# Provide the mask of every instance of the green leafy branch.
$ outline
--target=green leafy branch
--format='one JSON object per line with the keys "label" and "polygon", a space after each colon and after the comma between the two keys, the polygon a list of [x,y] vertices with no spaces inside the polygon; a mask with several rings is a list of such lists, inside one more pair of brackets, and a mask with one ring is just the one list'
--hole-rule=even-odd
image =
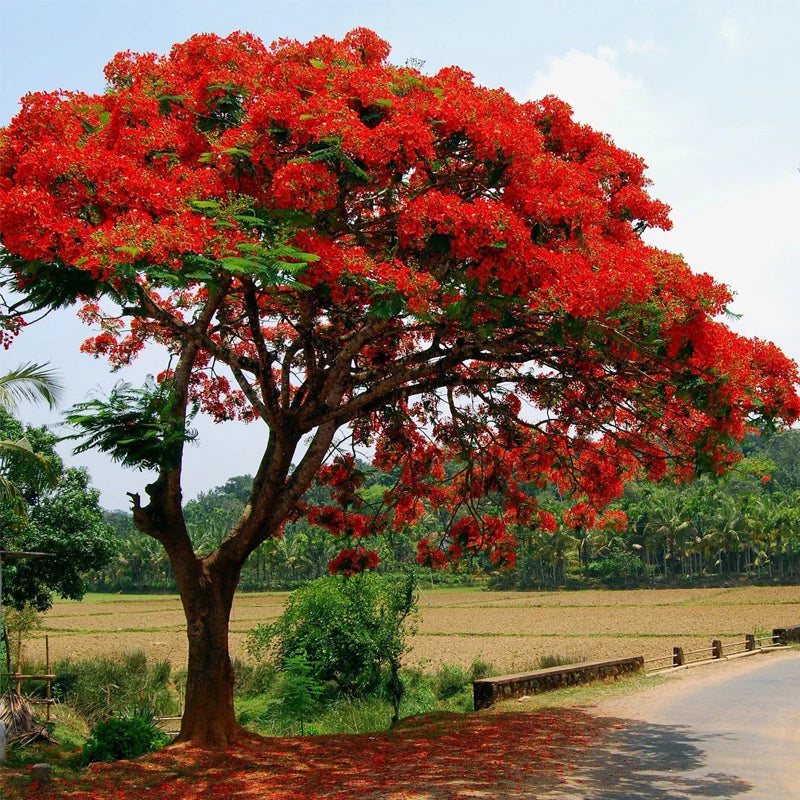
{"label": "green leafy branch", "polygon": [[[174,468],[178,463],[182,444],[197,439],[197,431],[188,427],[185,420],[175,412],[175,391],[169,380],[156,384],[149,380],[142,389],[123,382],[116,384],[106,400],[97,398],[74,405],[65,414],[66,421],[80,432],[64,438],[83,441],[72,451],[77,454],[95,449],[110,455],[112,459],[127,467],[142,469]],[[188,418],[194,417],[198,409],[194,405]]]}

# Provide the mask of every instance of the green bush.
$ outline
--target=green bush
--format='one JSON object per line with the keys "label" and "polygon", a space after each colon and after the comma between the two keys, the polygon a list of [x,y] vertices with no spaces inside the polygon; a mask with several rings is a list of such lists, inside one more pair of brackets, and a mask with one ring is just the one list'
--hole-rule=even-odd
{"label": "green bush", "polygon": [[594,561],[588,565],[587,572],[590,577],[598,579],[605,585],[612,588],[623,587],[637,582],[642,568],[641,559],[635,554],[619,547],[612,550],[605,558]]}
{"label": "green bush", "polygon": [[433,690],[435,695],[438,700],[446,700],[462,691],[465,687],[471,683],[471,677],[466,671],[457,666],[445,664],[439,667],[433,677]]}
{"label": "green bush", "polygon": [[470,667],[470,681],[478,680],[490,677],[496,673],[494,665],[489,662],[483,660],[480,656],[476,656],[473,661]]}
{"label": "green bush", "polygon": [[384,670],[390,672],[390,692],[394,697],[399,692],[397,674],[400,659],[406,649],[405,638],[407,617],[414,610],[415,584],[412,576],[402,581],[389,580],[371,572],[350,577],[330,576],[314,581],[293,592],[284,613],[272,624],[259,626],[249,633],[248,650],[256,659],[263,660],[273,656],[279,668],[284,668],[289,658],[305,652],[313,678],[322,683],[331,682],[346,696],[364,698],[374,693],[384,682]]}
{"label": "green bush", "polygon": [[404,685],[404,692],[401,705],[402,717],[413,716],[436,710],[438,701],[432,687],[433,681],[432,677],[418,668],[404,668],[400,674]]}
{"label": "green bush", "polygon": [[92,729],[83,751],[83,763],[102,761],[109,762],[124,759],[132,759],[161,748],[170,742],[167,734],[157,728],[151,715],[132,714],[122,717],[113,717],[97,723]]}

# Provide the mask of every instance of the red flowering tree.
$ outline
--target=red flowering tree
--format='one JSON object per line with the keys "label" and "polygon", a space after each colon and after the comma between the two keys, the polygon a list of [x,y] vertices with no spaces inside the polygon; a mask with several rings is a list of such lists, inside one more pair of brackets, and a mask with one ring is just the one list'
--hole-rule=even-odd
{"label": "red flowering tree", "polygon": [[[795,365],[770,344],[737,336],[716,318],[730,300],[729,290],[640,239],[647,226],[668,227],[667,208],[647,195],[643,160],[614,146],[608,137],[572,120],[569,107],[554,98],[520,104],[503,91],[480,88],[462,69],[446,68],[432,76],[388,63],[388,44],[362,28],[341,40],[280,41],[268,49],[249,34],[195,36],[165,57],[121,53],[107,67],[108,90],[102,95],[62,92],[28,95],[0,141],[0,224],[4,278],[22,300],[7,310],[6,331],[13,332],[26,312],[71,304],[99,331],[83,349],[125,366],[150,342],[168,353],[160,386],[120,392],[78,415],[90,443],[131,465],[158,470],[143,499],[132,494],[135,524],[166,547],[188,617],[189,669],[181,739],[221,747],[244,735],[234,716],[227,622],[241,567],[252,550],[306,510],[302,497],[316,475],[331,485],[333,504],[313,511],[313,521],[343,536],[343,550],[331,567],[346,574],[376,564],[366,539],[385,525],[411,525],[429,510],[443,521],[438,535],[420,542],[419,561],[442,566],[463,555],[487,550],[496,563],[513,559],[512,524],[553,526],[520,485],[551,483],[576,499],[568,523],[583,526],[602,523],[604,506],[635,476],[688,478],[699,468],[723,470],[734,458],[729,447],[755,419],[790,422],[798,416]],[[216,419],[258,422],[264,447],[247,508],[219,548],[203,558],[193,552],[181,508],[181,469],[188,418],[195,404]],[[385,514],[367,514],[359,497],[356,461],[342,450],[331,460],[339,430],[373,453],[376,466],[398,468],[400,479],[385,495]]]}

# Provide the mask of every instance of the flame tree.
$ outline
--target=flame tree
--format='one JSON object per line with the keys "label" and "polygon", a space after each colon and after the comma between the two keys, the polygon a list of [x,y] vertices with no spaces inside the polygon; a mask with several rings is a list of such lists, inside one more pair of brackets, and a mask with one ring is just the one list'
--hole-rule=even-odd
{"label": "flame tree", "polygon": [[[569,107],[554,97],[523,104],[452,66],[431,76],[389,63],[387,42],[361,28],[336,41],[322,36],[306,44],[283,40],[267,48],[251,34],[196,35],[167,55],[120,53],[105,69],[109,89],[101,96],[61,91],[28,95],[0,140],[0,225],[4,282],[11,289],[3,320],[6,342],[32,312],[69,305],[96,330],[82,348],[119,368],[156,343],[165,351],[164,370],[152,387],[116,389],[106,401],[89,401],[71,415],[85,441],[128,465],[158,471],[143,500],[132,492],[134,524],[166,548],[188,618],[189,667],[181,740],[222,747],[245,735],[234,716],[228,640],[229,612],[242,565],[254,548],[302,514],[342,537],[342,552],[330,563],[333,572],[352,573],[377,563],[367,538],[388,527],[414,524],[424,514],[441,522],[434,534],[419,542],[418,561],[436,566],[482,551],[498,564],[513,558],[512,525],[553,528],[556,522],[520,487],[550,483],[576,499],[566,521],[574,527],[620,523],[602,510],[634,476],[690,478],[697,470],[722,470],[734,460],[730,447],[755,421],[790,422],[798,415],[795,365],[771,344],[738,336],[717,320],[731,294],[707,275],[694,275],[679,257],[646,245],[640,235],[649,226],[668,228],[667,207],[647,195],[643,161],[572,118]],[[263,433],[260,459],[247,506],[218,548],[202,557],[193,552],[181,506],[181,472],[189,418],[196,407],[218,420],[253,421]],[[377,467],[398,467],[399,479],[383,496],[383,510],[368,514],[359,496],[355,448],[368,449]],[[331,486],[331,505],[309,509],[302,499],[315,476]]]}

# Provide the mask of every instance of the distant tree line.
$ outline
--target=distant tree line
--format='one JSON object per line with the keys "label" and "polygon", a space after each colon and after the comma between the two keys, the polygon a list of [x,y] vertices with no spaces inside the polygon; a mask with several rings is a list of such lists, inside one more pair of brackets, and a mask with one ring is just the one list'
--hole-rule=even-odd
{"label": "distant tree line", "polygon": [[[768,437],[748,436],[742,444],[744,458],[729,474],[716,479],[706,476],[692,483],[682,484],[640,482],[629,485],[616,508],[624,512],[628,521],[621,529],[569,527],[561,519],[555,531],[536,530],[518,531],[519,542],[516,569],[494,581],[497,585],[527,589],[596,582],[609,586],[648,585],[663,583],[713,583],[735,578],[772,581],[800,582],[800,431],[789,431]],[[557,508],[559,501],[554,496],[550,504]]]}
{"label": "distant tree line", "polygon": [[[738,578],[800,582],[800,431],[790,431],[767,437],[748,436],[741,446],[745,458],[723,478],[704,477],[683,485],[643,482],[631,484],[613,509],[624,512],[619,524],[583,528],[564,514],[575,503],[552,490],[531,489],[542,509],[552,514],[554,525],[516,529],[517,559],[515,568],[500,573],[483,555],[459,564],[452,572],[434,573],[430,580],[454,582],[486,579],[499,588],[532,589],[590,585],[627,586],[682,582],[710,583]],[[282,537],[262,544],[244,567],[241,584],[243,590],[291,588],[327,574],[329,562],[344,544],[326,530],[303,521],[287,523]],[[90,576],[92,588],[121,591],[170,590],[175,587],[162,547],[134,529],[129,513],[116,510],[105,514],[118,539],[118,555],[110,565]],[[214,550],[244,507],[252,479],[247,475],[236,477],[186,503],[186,518],[197,553]],[[446,521],[439,512],[428,511],[415,523],[379,542],[380,571],[397,572],[415,561],[417,540],[432,536]],[[362,463],[366,478],[360,492],[368,506],[377,507],[395,477]],[[330,501],[327,487],[314,486],[304,500],[310,505],[323,506]]]}

